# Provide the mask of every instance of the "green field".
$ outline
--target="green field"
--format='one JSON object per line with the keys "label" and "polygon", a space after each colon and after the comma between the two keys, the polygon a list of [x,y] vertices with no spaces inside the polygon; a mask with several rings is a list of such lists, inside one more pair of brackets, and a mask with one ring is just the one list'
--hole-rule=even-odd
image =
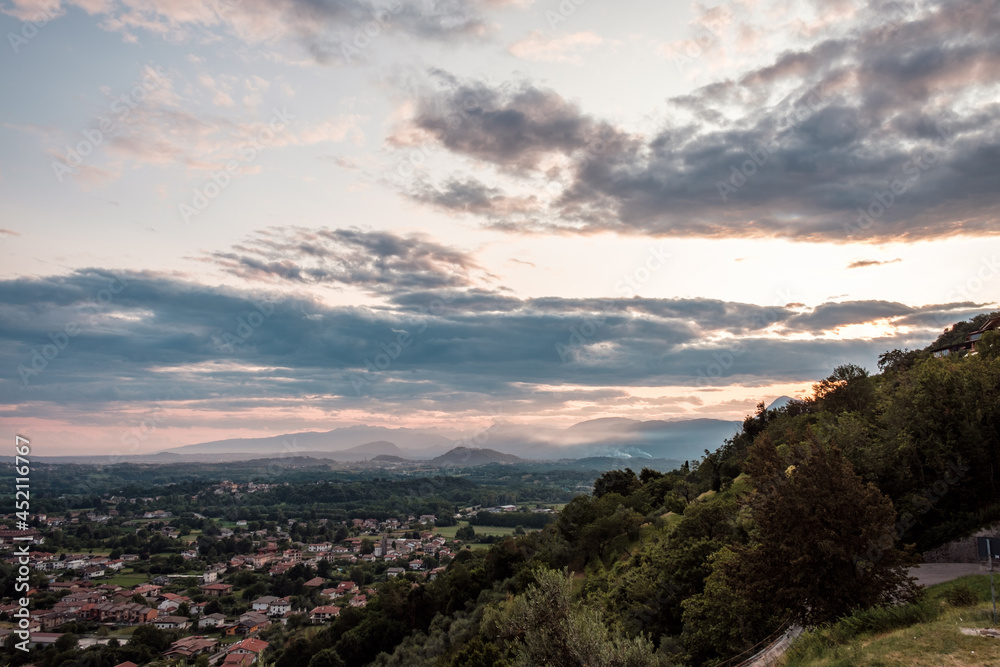
{"label": "green field", "polygon": [[[516,529],[512,527],[482,526],[473,526],[477,536],[502,536],[513,535]],[[459,528],[470,524],[466,521],[460,521],[457,526],[441,527],[435,528],[435,533],[439,534],[449,540],[453,540]],[[525,528],[526,532],[530,532],[538,530],[533,528]]]}
{"label": "green field", "polygon": [[107,583],[125,588],[130,588],[139,584],[146,583],[149,579],[148,575],[139,573],[127,572],[123,572],[101,581]]}
{"label": "green field", "polygon": [[[1000,639],[962,634],[960,628],[993,628],[992,607],[989,601],[989,578],[985,575],[974,575],[928,588],[924,603],[874,612],[864,612],[828,628],[811,632],[797,640],[780,665],[784,667],[968,667],[1000,664]],[[968,607],[954,606],[944,600],[947,591],[964,584],[974,589],[979,602]]]}

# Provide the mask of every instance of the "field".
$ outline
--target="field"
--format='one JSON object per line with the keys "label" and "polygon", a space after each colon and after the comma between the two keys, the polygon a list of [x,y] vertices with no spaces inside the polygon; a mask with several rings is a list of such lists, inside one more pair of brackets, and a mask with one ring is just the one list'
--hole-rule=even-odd
{"label": "field", "polygon": [[[502,536],[513,535],[516,529],[512,527],[482,526],[473,526],[477,536]],[[458,529],[464,526],[469,525],[467,521],[460,521],[457,526],[441,527],[435,528],[434,532],[450,540],[454,539]],[[525,528],[526,532],[531,532],[539,529]]]}
{"label": "field", "polygon": [[123,572],[103,580],[102,583],[106,583],[126,588],[130,588],[136,585],[147,582],[149,577],[145,574],[128,572]]}
{"label": "field", "polygon": [[[928,619],[891,630],[862,633],[845,640],[843,635],[852,633],[843,622],[832,627],[805,635],[792,648],[782,663],[783,667],[980,667],[984,665],[1000,665],[1000,639],[962,634],[960,628],[996,628],[992,622],[992,606],[989,601],[989,578],[984,575],[974,575],[927,589],[926,611],[922,613]],[[966,607],[953,606],[944,600],[947,591],[964,584],[976,590],[979,603]],[[888,610],[882,617],[882,622],[891,617],[903,618],[906,614]]]}

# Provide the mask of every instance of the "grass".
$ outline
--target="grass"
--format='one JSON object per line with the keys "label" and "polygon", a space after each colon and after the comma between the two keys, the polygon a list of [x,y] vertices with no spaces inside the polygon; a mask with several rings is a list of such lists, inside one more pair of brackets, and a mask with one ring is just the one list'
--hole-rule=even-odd
{"label": "grass", "polygon": [[102,580],[102,583],[106,583],[126,588],[130,588],[136,585],[144,583],[148,581],[148,575],[140,573],[120,573],[106,579]]}
{"label": "grass", "polygon": [[[885,609],[875,609],[859,612],[831,626],[804,634],[790,649],[781,665],[791,667],[968,667],[987,665],[1000,665],[1000,639],[963,635],[958,628],[993,628],[988,576],[974,575],[928,588],[924,599],[918,603]],[[974,591],[976,602],[971,606],[954,606],[946,602],[950,591],[966,586]]]}
{"label": "grass", "polygon": [[[512,527],[482,526],[477,525],[473,527],[477,536],[502,536],[513,535],[516,528]],[[439,527],[435,528],[434,532],[449,540],[453,540],[459,528],[468,525],[468,521],[460,521],[457,526]],[[530,532],[538,530],[538,529],[525,527],[525,531]]]}

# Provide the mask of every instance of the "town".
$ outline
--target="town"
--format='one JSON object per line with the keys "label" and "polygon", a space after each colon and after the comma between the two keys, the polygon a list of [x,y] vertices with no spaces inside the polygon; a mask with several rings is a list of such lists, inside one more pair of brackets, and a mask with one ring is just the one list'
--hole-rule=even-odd
{"label": "town", "polygon": [[[176,508],[176,496],[128,496],[109,493],[95,508],[32,516],[29,530],[14,530],[14,514],[0,519],[0,554],[11,569],[26,563],[30,570],[32,608],[27,623],[29,649],[112,646],[144,639],[158,648],[159,660],[201,663],[239,667],[255,664],[279,626],[290,630],[333,623],[345,609],[363,609],[379,595],[380,584],[405,582],[412,589],[436,578],[461,551],[481,550],[503,535],[521,535],[534,528],[474,527],[468,522],[487,515],[518,520],[536,527],[555,518],[553,506],[504,505],[455,507],[452,513],[340,519],[329,518],[270,520],[215,517]],[[234,482],[227,479],[206,485],[188,501],[207,497],[240,503],[250,496],[261,498],[288,483]],[[95,538],[102,548],[65,549],[70,534]],[[0,600],[0,621],[12,621],[19,606],[13,595]],[[0,626],[0,641],[14,654],[14,628]]]}

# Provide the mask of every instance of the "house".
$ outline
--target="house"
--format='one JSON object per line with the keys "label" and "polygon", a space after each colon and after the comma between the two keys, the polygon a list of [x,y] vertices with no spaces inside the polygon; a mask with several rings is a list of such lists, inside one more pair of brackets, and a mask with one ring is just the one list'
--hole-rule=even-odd
{"label": "house", "polygon": [[253,611],[263,612],[266,613],[271,603],[277,600],[278,598],[271,596],[263,596],[251,602]]}
{"label": "house", "polygon": [[323,623],[333,619],[339,615],[341,608],[336,606],[324,606],[326,605],[316,607],[310,611],[310,620],[314,623]]}
{"label": "house", "polygon": [[357,595],[352,598],[349,603],[351,607],[362,608],[366,606],[367,602],[367,596],[363,594]]}
{"label": "house", "polygon": [[164,616],[155,618],[153,623],[157,628],[166,630],[185,629],[191,624],[188,618],[180,616]]}
{"label": "house", "polygon": [[263,613],[250,611],[240,616],[236,629],[235,634],[239,634],[244,636],[248,636],[257,632],[270,624],[268,617]]}
{"label": "house", "polygon": [[228,584],[212,583],[214,584],[205,584],[198,587],[205,595],[212,597],[221,597],[229,594],[232,592],[233,586]]}
{"label": "house", "polygon": [[307,581],[303,585],[304,587],[313,588],[317,588],[322,586],[325,584],[325,580],[320,577],[316,577]]}
{"label": "house", "polygon": [[204,616],[201,620],[201,625],[205,627],[217,627],[226,623],[226,619],[224,615],[220,613],[215,613]]}
{"label": "house", "polygon": [[288,598],[277,598],[269,605],[267,613],[270,617],[282,617],[289,612],[290,612],[292,607],[291,602]]}
{"label": "house", "polygon": [[405,571],[402,567],[391,567],[386,570],[386,574],[390,577],[393,578],[401,574]]}
{"label": "house", "polygon": [[214,639],[209,639],[202,636],[185,637],[174,642],[170,646],[164,653],[165,658],[176,657],[188,659],[195,658],[200,655],[212,653],[219,642]]}
{"label": "house", "polygon": [[242,667],[246,665],[254,664],[260,656],[269,645],[268,642],[255,638],[247,638],[233,644],[229,649],[225,659],[221,664],[227,667]]}
{"label": "house", "polygon": [[162,594],[162,599],[158,605],[157,608],[160,612],[167,613],[177,610],[181,604],[187,603],[190,607],[191,600],[186,597],[171,593]]}
{"label": "house", "polygon": [[964,350],[970,353],[975,353],[976,344],[986,332],[1000,329],[1000,317],[993,317],[988,320],[978,329],[968,334],[963,342],[932,350],[932,354],[936,357],[943,357]]}
{"label": "house", "polygon": [[158,596],[160,594],[161,586],[149,584],[135,586],[131,591],[132,595],[138,594],[146,598]]}
{"label": "house", "polygon": [[335,598],[345,594],[349,594],[355,592],[358,588],[356,583],[352,581],[345,581],[339,583],[335,589],[335,594],[333,597]]}

